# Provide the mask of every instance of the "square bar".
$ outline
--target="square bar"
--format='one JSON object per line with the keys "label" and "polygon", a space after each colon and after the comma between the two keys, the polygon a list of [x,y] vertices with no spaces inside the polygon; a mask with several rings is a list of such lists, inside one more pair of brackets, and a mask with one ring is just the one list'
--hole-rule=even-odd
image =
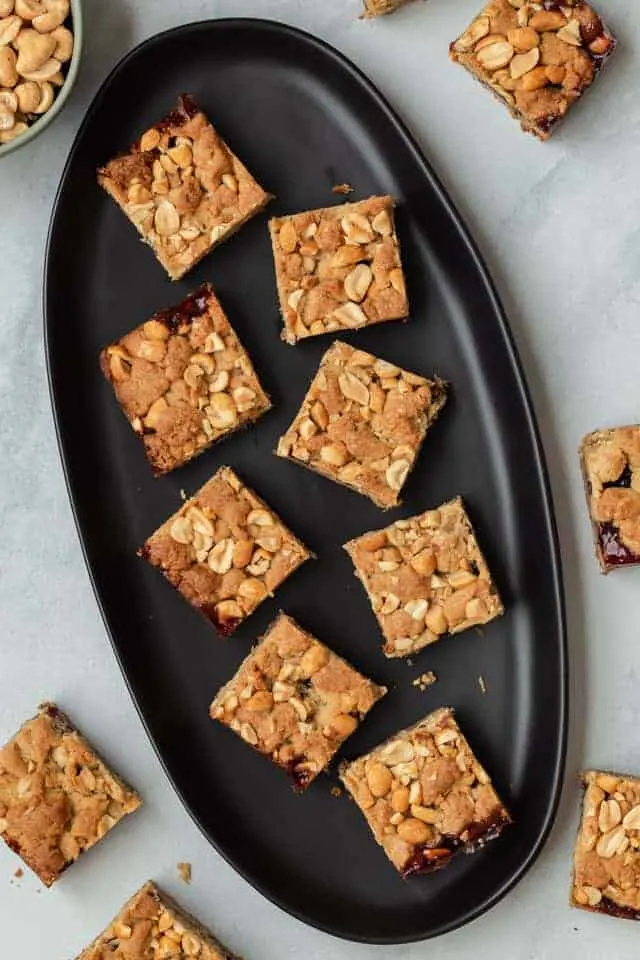
{"label": "square bar", "polygon": [[143,441],[147,458],[157,476],[183,465],[213,444],[256,420],[271,408],[271,403],[260,383],[251,361],[224,312],[211,286],[205,283],[192,295],[176,306],[161,311],[100,353],[101,370],[111,384],[129,422]]}
{"label": "square bar", "polygon": [[347,543],[345,548],[355,566],[355,574],[365,587],[385,640],[384,653],[388,658],[410,656],[445,635],[458,633],[470,627],[485,624],[503,613],[504,609],[461,499],[457,498],[433,510],[399,521],[384,529],[367,533]]}
{"label": "square bar", "polygon": [[215,130],[205,115],[189,96],[180,96],[176,107],[167,117],[145,132],[126,154],[110,161],[98,171],[98,182],[115,201],[139,232],[173,280],[181,278],[215,247],[261,210],[271,198],[260,186]]}
{"label": "square bar", "polygon": [[386,321],[406,318],[409,310],[394,218],[394,200],[389,195],[273,219],[269,222],[275,263],[277,286],[284,326],[282,338],[291,345],[304,338],[345,329],[355,329]]}
{"label": "square bar", "polygon": [[257,646],[244,661],[237,673],[217,694],[210,708],[211,716],[238,733],[245,741],[288,772],[297,791],[303,791],[328,764],[346,739],[354,732],[372,707],[387,691],[362,675],[347,662],[284,614],[280,614]]}
{"label": "square bar", "polygon": [[589,512],[593,528],[596,553],[603,572],[607,573],[620,567],[640,564],[640,424],[596,431],[584,437],[580,449],[580,456]]}
{"label": "square bar", "polygon": [[624,919],[640,920],[640,778],[591,770],[582,774],[584,790],[582,816],[574,853],[574,872],[570,903],[576,907]]}
{"label": "square bar", "polygon": [[138,809],[142,801],[137,793],[108,768],[56,704],[46,703],[39,708],[38,715],[26,723],[0,752],[0,835],[11,849],[32,869],[46,886],[50,887],[71,864],[103,838],[124,817]]}
{"label": "square bar", "polygon": [[78,956],[76,960],[162,960],[185,960],[195,956],[201,960],[240,960],[237,956],[229,951],[198,921],[179,907],[170,897],[150,881],[128,901],[115,919],[103,933]]}
{"label": "square bar", "polygon": [[509,0],[491,0],[463,34],[450,47],[451,59],[461,64],[503,102],[525,130],[546,141],[565,115],[591,86],[616,47],[616,41],[593,8],[581,0],[567,0],[562,4],[547,2],[513,2]]}
{"label": "square bar", "polygon": [[369,753],[342,767],[341,779],[364,815],[376,839],[398,872],[404,877],[436,870],[446,866],[457,852],[473,853],[498,836],[512,819],[496,792],[487,773],[479,763],[458,726],[452,708],[440,708],[412,727],[402,731]]}
{"label": "square bar", "polygon": [[337,340],[325,354],[294,421],[278,444],[277,455],[293,460],[370,498],[375,504],[384,509],[398,505],[401,491],[418,455],[425,436],[446,402],[447,384],[437,377],[431,381]]}
{"label": "square bar", "polygon": [[148,539],[139,554],[160,570],[171,584],[225,636],[230,634],[303,563],[312,556],[308,550],[253,491],[246,487],[229,467],[223,467]]}

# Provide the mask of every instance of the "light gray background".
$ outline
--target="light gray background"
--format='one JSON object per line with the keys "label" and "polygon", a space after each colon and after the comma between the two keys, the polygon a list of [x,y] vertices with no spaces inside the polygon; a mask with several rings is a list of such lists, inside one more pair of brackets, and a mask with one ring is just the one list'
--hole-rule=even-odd
{"label": "light gray background", "polygon": [[[576,771],[585,764],[639,772],[640,574],[629,570],[602,579],[593,559],[575,452],[580,436],[594,427],[639,421],[638,352],[640,345],[640,97],[640,17],[627,0],[598,0],[622,41],[619,53],[595,90],[551,143],[543,145],[521,133],[500,106],[447,58],[448,45],[477,11],[478,0],[430,0],[377,23],[358,22],[359,0],[86,0],[86,54],[77,89],[60,119],[36,143],[0,162],[0,509],[3,527],[0,557],[0,740],[9,736],[43,698],[57,698],[143,793],[147,805],[47,893],[30,873],[14,881],[17,858],[0,846],[0,956],[25,960],[73,957],[103,928],[130,894],[149,876],[163,883],[248,960],[402,958],[563,960],[571,950],[583,960],[627,960],[638,955],[638,929],[631,923],[593,916],[567,908],[568,879],[577,808]],[[232,15],[273,17],[311,30],[340,48],[373,78],[417,135],[470,226],[487,259],[505,303],[529,379],[550,466],[564,557],[572,666],[572,725],[566,786],[555,830],[537,864],[515,891],[492,912],[469,927],[430,944],[393,949],[346,944],[301,925],[268,903],[228,867],[199,834],[166,781],[127,693],[110,648],[85,571],[59,464],[44,369],[40,296],[44,242],[55,189],[71,140],[96,89],[118,58],[138,42],[160,30],[192,20]],[[176,879],[178,860],[193,862],[193,885],[188,889]]]}

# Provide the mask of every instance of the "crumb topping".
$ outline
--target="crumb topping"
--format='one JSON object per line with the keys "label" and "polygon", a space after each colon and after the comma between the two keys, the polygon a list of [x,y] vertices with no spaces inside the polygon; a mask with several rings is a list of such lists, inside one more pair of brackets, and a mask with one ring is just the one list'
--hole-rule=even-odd
{"label": "crumb topping", "polygon": [[298,461],[312,469],[369,497],[382,509],[397,505],[400,493],[415,462],[426,434],[446,403],[447,385],[440,379],[429,380],[337,340],[325,354],[295,420],[278,443],[277,455]]}
{"label": "crumb topping", "polygon": [[118,916],[90,947],[83,951],[78,960],[190,960],[197,957],[201,960],[239,960],[218,942],[209,931],[182,910],[150,881],[128,902]]}
{"label": "crumb topping", "polygon": [[311,555],[306,548],[254,492],[245,486],[230,468],[224,467],[149,538],[142,549],[141,555],[160,570],[191,604],[212,621],[222,635],[229,635]]}
{"label": "crumb topping", "polygon": [[364,815],[376,839],[398,871],[406,876],[434,870],[447,865],[458,850],[472,852],[497,836],[512,820],[496,793],[486,772],[477,760],[457,724],[450,708],[440,708],[413,727],[402,731],[370,753],[342,767],[341,779]]}
{"label": "crumb topping", "polygon": [[102,351],[101,366],[133,428],[143,440],[147,456],[156,474],[162,474],[184,464],[214,443],[257,419],[270,409],[271,404],[259,381],[250,359],[232,327],[210,285],[205,284],[179,305],[159,312],[136,329]]}
{"label": "crumb topping", "polygon": [[640,426],[628,426],[593,432],[584,439],[581,446],[581,458],[590,515],[593,523],[599,560],[605,572],[614,567],[640,562]]}
{"label": "crumb topping", "polygon": [[98,171],[98,182],[111,195],[151,247],[173,280],[180,278],[217,245],[263,208],[270,198],[218,134],[205,115],[190,97],[180,97],[176,108],[168,117],[145,132],[125,156],[115,158]]}
{"label": "crumb topping", "polygon": [[123,817],[137,809],[141,801],[137,794],[105,766],[60,710],[53,704],[43,704],[37,717],[26,723],[16,735],[0,752],[0,836],[49,887],[69,865],[106,835]]}
{"label": "crumb topping", "polygon": [[354,329],[383,321],[405,318],[409,312],[397,235],[394,222],[394,201],[390,196],[383,196],[270,220],[270,227],[281,310],[284,321],[283,339],[292,344],[303,338],[343,329]]}
{"label": "crumb topping", "polygon": [[407,656],[436,641],[446,634],[454,634],[476,625],[486,623],[503,613],[503,606],[461,501],[458,497],[436,509],[405,520],[400,520],[385,529],[368,533],[346,544],[345,548],[353,561],[356,575],[363,583],[385,638],[384,652],[389,657]]}
{"label": "crumb topping", "polygon": [[233,729],[249,744],[289,772],[297,789],[302,790],[325,768],[341,745],[357,728],[360,722],[386,691],[359,673],[348,663],[285,615],[281,614],[256,648],[243,663],[235,677],[217,694],[211,706],[211,716]]}
{"label": "crumb topping", "polygon": [[582,816],[574,856],[574,876],[572,899],[574,905],[628,919],[640,920],[640,779],[596,771],[588,771],[583,775],[584,793]]}
{"label": "crumb topping", "polygon": [[493,91],[521,122],[523,127],[545,140],[574,103],[590,87],[606,60],[615,50],[615,40],[591,6],[581,0],[529,2],[525,0],[491,0],[470,26],[451,46],[451,58],[462,64]]}

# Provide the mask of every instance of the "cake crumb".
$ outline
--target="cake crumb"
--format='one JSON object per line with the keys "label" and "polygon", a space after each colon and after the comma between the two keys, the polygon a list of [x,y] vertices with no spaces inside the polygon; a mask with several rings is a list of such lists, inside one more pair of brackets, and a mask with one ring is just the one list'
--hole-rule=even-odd
{"label": "cake crumb", "polygon": [[24,872],[21,868],[17,868],[14,873],[13,875],[16,879],[20,879],[24,876]]}
{"label": "cake crumb", "polygon": [[186,493],[184,489],[182,487],[180,490],[180,496],[183,501],[186,502],[188,498]]}
{"label": "cake crumb", "polygon": [[339,798],[342,794],[343,792],[341,788],[337,786],[333,786],[330,791],[331,795],[335,798]]}
{"label": "cake crumb", "polygon": [[332,193],[339,195],[348,195],[352,193],[354,189],[350,184],[346,183],[337,184],[332,187]]}
{"label": "cake crumb", "polygon": [[428,671],[415,678],[412,682],[413,686],[420,689],[421,693],[425,691],[437,681],[437,675],[432,671]]}
{"label": "cake crumb", "polygon": [[487,690],[485,680],[483,676],[484,675],[479,675],[478,679],[478,683],[483,694],[486,694]]}
{"label": "cake crumb", "polygon": [[190,884],[192,875],[192,867],[191,863],[187,862],[181,862],[177,864],[178,871],[181,881],[186,884]]}

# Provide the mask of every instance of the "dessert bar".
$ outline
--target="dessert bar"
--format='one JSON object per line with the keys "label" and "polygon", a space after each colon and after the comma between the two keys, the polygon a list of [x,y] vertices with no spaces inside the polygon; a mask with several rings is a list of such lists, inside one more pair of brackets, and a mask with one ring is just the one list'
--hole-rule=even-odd
{"label": "dessert bar", "polygon": [[406,318],[409,310],[394,218],[394,200],[389,195],[272,219],[270,225],[278,293],[284,325],[282,339],[291,344],[307,337],[345,329],[356,329],[385,321]]}
{"label": "dessert bar", "polygon": [[214,624],[221,635],[229,635],[311,555],[307,549],[254,492],[247,488],[230,468],[223,467],[146,541],[139,554],[162,571],[167,580],[197,609]]}
{"label": "dessert bar", "polygon": [[364,815],[377,841],[400,874],[405,877],[438,869],[447,865],[457,852],[473,853],[498,836],[512,819],[496,792],[487,773],[479,763],[457,724],[451,708],[441,708],[410,728],[399,733],[367,754],[342,767],[341,779]]}
{"label": "dessert bar", "polygon": [[147,458],[157,476],[181,466],[219,440],[256,420],[271,407],[270,400],[262,388],[248,354],[240,342],[209,284],[204,284],[196,292],[174,307],[163,310],[101,352],[100,361],[103,373],[110,382],[130,424],[143,441]]}
{"label": "dessert bar", "polygon": [[640,779],[633,777],[592,770],[582,774],[584,793],[582,815],[574,855],[574,871],[571,899],[572,906],[625,919],[640,920]]}
{"label": "dessert bar", "polygon": [[411,0],[364,0],[364,18],[371,18],[391,14],[411,2]]}
{"label": "dessert bar", "polygon": [[429,510],[420,515],[397,521],[387,528],[367,533],[347,543],[345,547],[355,567],[355,573],[365,588],[385,639],[384,654],[391,658],[411,655],[448,634],[458,633],[470,627],[485,624],[503,613],[503,606],[461,500],[457,498],[436,509]]}
{"label": "dessert bar", "polygon": [[346,739],[354,732],[372,707],[387,691],[362,675],[347,662],[284,614],[280,614],[256,647],[243,662],[236,675],[219,691],[211,705],[210,715],[238,733],[241,738],[288,772],[297,791],[303,791],[328,764]]}
{"label": "dessert bar", "polygon": [[142,889],[131,898],[108,928],[88,947],[78,956],[77,960],[188,960],[196,957],[200,960],[240,960],[219,943],[207,929],[183,910],[150,880]]}
{"label": "dessert bar", "polygon": [[596,431],[583,438],[580,450],[581,461],[590,518],[592,522],[597,556],[604,574],[619,567],[640,564],[640,424]]}
{"label": "dessert bar", "polygon": [[38,876],[49,888],[69,866],[104,837],[117,823],[140,806],[140,797],[107,767],[62,711],[53,703],[44,703],[35,718],[27,722],[0,752],[0,836]]}
{"label": "dessert bar", "polygon": [[146,131],[125,155],[113,159],[98,171],[98,182],[115,201],[137,229],[172,279],[179,279],[215,247],[261,210],[271,199],[221,138],[203,113],[189,96],[181,96],[173,111],[164,119]]}
{"label": "dessert bar", "polygon": [[429,380],[337,340],[326,352],[295,419],[278,444],[277,455],[297,462],[368,497],[383,509],[397,505],[401,491],[417,457],[426,434],[445,404],[447,385],[440,379]]}
{"label": "dessert bar", "polygon": [[451,46],[449,55],[492,91],[508,108],[524,129],[542,140],[548,139],[560,121],[590,87],[615,49],[615,40],[593,8],[581,0],[567,0],[562,4],[551,2],[524,2],[512,0],[491,0],[463,34]]}

